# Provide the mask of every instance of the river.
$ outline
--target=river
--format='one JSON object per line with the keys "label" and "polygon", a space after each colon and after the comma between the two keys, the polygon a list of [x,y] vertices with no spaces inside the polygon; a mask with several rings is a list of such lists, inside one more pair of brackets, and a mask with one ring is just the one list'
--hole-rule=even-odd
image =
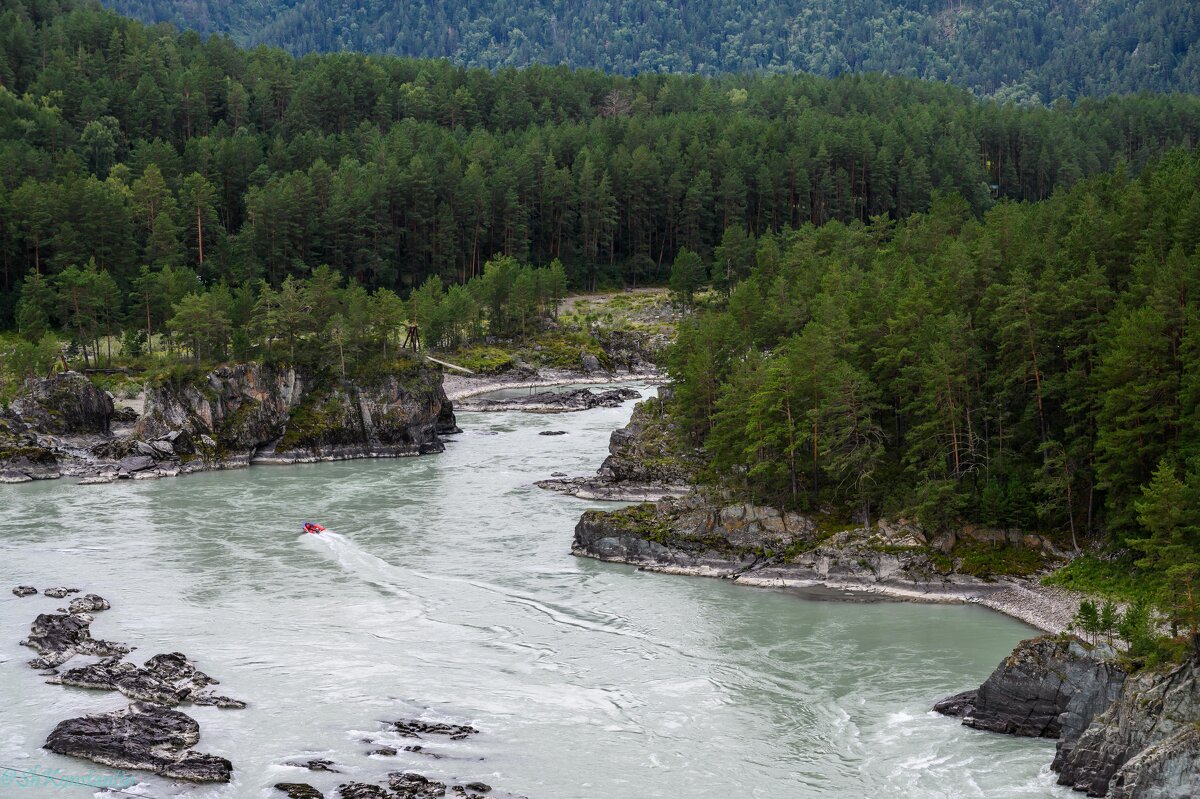
{"label": "river", "polygon": [[[573,523],[591,503],[536,489],[531,483],[556,471],[588,475],[604,458],[609,432],[627,421],[632,405],[554,416],[508,413],[460,415],[461,434],[438,456],[241,470],[77,488],[66,480],[0,487],[0,766],[78,774],[105,769],[38,749],[60,719],[124,707],[121,695],[48,685],[24,664],[34,653],[18,645],[34,616],[64,604],[44,596],[16,599],[8,590],[19,583],[74,586],[109,598],[114,608],[97,615],[93,635],[137,646],[138,662],[157,652],[183,651],[222,683],[219,691],[249,702],[247,710],[182,707],[202,724],[199,750],[229,757],[236,770],[231,785],[190,786],[146,776],[132,792],[155,797],[280,797],[275,782],[309,782],[333,797],[340,781],[382,781],[388,771],[410,769],[438,779],[478,780],[531,799],[642,799],[648,797],[886,798],[1071,796],[1053,785],[1051,742],[977,733],[927,711],[937,698],[978,684],[1031,628],[979,607],[818,601],[706,579],[659,575],[569,555]],[[415,742],[382,732],[382,722],[405,717],[473,724],[482,732],[466,741],[425,740],[426,751],[372,756],[363,738],[399,748]],[[89,796],[91,789],[0,789],[3,796]],[[284,763],[315,758],[332,759],[343,774],[310,773]],[[305,518],[329,527],[321,537],[298,534]]]}

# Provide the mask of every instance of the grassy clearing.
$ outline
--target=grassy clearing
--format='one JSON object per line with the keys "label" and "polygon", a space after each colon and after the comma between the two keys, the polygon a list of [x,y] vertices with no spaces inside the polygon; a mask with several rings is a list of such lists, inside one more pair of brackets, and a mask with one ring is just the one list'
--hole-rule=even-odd
{"label": "grassy clearing", "polygon": [[1155,598],[1161,586],[1161,576],[1149,574],[1135,567],[1133,554],[1127,553],[1107,557],[1091,553],[1087,552],[1043,579],[1043,583],[1122,602],[1144,601],[1149,603]]}

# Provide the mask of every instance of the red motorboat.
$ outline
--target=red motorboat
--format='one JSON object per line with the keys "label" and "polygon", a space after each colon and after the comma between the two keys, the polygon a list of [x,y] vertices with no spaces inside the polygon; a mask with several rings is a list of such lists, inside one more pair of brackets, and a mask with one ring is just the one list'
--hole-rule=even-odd
{"label": "red motorboat", "polygon": [[322,532],[326,529],[322,526],[311,522],[305,522],[303,526],[304,533],[315,534]]}

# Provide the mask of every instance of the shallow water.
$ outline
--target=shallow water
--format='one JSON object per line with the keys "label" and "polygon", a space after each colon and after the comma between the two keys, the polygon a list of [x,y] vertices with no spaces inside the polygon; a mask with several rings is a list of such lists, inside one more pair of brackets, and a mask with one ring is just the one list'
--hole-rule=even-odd
{"label": "shallow water", "polygon": [[[572,527],[587,503],[531,486],[554,471],[591,474],[604,457],[609,432],[629,418],[630,404],[566,415],[461,414],[462,434],[440,456],[252,469],[163,480],[77,488],[64,481],[0,487],[0,765],[80,774],[104,769],[39,750],[46,735],[62,718],[124,706],[120,695],[47,685],[25,663],[33,652],[18,645],[34,616],[64,603],[40,596],[17,600],[7,589],[19,583],[77,586],[110,599],[114,609],[96,615],[94,635],[138,646],[138,662],[157,652],[183,651],[222,682],[221,692],[249,701],[249,709],[182,708],[202,723],[200,750],[224,755],[235,763],[232,785],[192,787],[146,776],[133,792],[156,797],[273,797],[276,781],[310,782],[327,792],[346,780],[381,781],[389,770],[413,769],[438,779],[477,780],[535,799],[678,797],[1069,797],[1052,783],[1052,742],[979,734],[927,711],[937,697],[977,685],[1031,628],[978,607],[817,601],[709,580],[651,574],[568,555]],[[364,737],[399,748],[415,742],[381,733],[383,719],[416,718],[474,724],[482,733],[466,741],[426,740],[427,753],[368,756]],[[283,764],[318,756],[338,762],[342,775],[311,773]],[[89,789],[3,789],[2,796],[87,796]],[[297,533],[301,520],[317,520],[331,531],[316,537]],[[568,430],[567,436],[538,437],[539,430]]]}

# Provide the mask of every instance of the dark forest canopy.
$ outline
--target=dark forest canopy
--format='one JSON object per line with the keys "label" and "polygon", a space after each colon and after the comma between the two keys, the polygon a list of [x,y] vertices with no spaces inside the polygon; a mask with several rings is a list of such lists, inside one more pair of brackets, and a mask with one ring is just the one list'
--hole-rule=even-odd
{"label": "dark forest canopy", "polygon": [[593,68],[620,74],[663,72],[707,75],[737,72],[806,72],[827,77],[870,71],[955,83],[981,94],[1049,102],[1056,98],[1144,91],[1200,91],[1200,6],[1190,0],[1012,0],[958,3],[940,0],[706,0],[674,4],[641,0],[421,0],[405,3],[368,0],[104,0],[109,7],[147,22],[168,22],[205,33],[229,32],[243,45],[277,45],[295,54],[347,50],[421,57],[446,57],[466,66],[521,67],[536,63]]}
{"label": "dark forest canopy", "polygon": [[[1149,533],[1174,541],[1200,562],[1200,153],[1178,151],[1133,181],[1122,172],[1089,180],[1040,204],[1000,203],[979,220],[960,198],[944,197],[906,221],[815,225],[753,242],[732,241],[721,247],[717,273],[744,270],[720,308],[697,314],[683,326],[671,360],[677,411],[687,434],[711,456],[711,477],[766,503],[812,510],[835,508],[860,519],[863,514],[915,515],[931,526],[971,522],[1013,529],[1060,531],[1079,543],[1104,530],[1150,554]],[[1152,504],[1152,490],[1175,491],[1162,509]]]}
{"label": "dark forest canopy", "polygon": [[1050,534],[1066,548],[1104,553],[1080,559],[1058,576],[1067,584],[1155,602],[1173,631],[1200,629],[1200,624],[1200,390],[1200,151],[1175,151],[1132,181],[1124,171],[1087,180],[1040,204],[999,203],[979,220],[959,197],[937,197],[929,210],[901,221],[833,222],[752,240],[734,235],[720,245],[713,272],[729,294],[683,324],[668,364],[674,381],[674,413],[687,437],[710,458],[706,479],[753,501],[861,521],[880,516],[917,519],[928,529],[960,530],[966,524]]}
{"label": "dark forest canopy", "polygon": [[463,283],[498,253],[540,266],[559,258],[575,285],[665,279],[676,252],[685,247],[707,262],[728,228],[758,235],[810,223],[904,217],[927,208],[934,191],[959,194],[977,214],[1000,199],[1034,200],[1123,163],[1134,173],[1159,152],[1200,140],[1200,97],[1147,95],[1028,108],[984,102],[947,85],[873,76],[828,79],[800,76],[702,78],[654,75],[626,78],[549,66],[491,72],[432,61],[340,54],[294,58],[274,49],[241,50],[229,39],[142,25],[109,12],[70,3],[2,1],[0,20],[0,323],[9,325],[21,280],[34,271],[50,276],[92,260],[127,293],[143,269],[187,268],[208,285],[305,278],[321,263],[367,288],[407,292],[432,276]]}

